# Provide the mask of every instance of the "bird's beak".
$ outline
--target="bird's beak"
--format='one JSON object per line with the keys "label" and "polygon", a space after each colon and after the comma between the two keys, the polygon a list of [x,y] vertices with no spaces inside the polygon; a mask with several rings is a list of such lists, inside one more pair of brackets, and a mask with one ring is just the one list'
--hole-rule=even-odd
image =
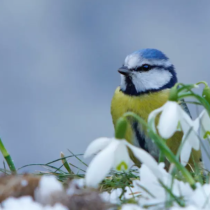
{"label": "bird's beak", "polygon": [[130,72],[130,70],[125,66],[124,66],[118,69],[118,71],[119,73],[124,75],[127,76]]}

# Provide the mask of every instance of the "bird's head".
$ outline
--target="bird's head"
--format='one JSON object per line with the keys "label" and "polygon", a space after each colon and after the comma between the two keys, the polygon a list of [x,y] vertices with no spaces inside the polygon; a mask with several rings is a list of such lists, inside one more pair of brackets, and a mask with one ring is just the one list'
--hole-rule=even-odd
{"label": "bird's head", "polygon": [[177,80],[176,73],[173,66],[169,61],[168,57],[160,51],[155,49],[143,49],[132,53],[126,57],[123,65],[118,71],[121,75],[121,83],[120,88],[125,94],[132,95],[139,95],[144,93],[153,92],[173,87]]}

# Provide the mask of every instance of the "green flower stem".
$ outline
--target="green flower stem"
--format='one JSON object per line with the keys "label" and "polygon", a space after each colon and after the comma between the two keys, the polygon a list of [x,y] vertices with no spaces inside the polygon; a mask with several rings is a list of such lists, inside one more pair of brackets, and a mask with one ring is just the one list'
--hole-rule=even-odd
{"label": "green flower stem", "polygon": [[208,87],[208,86],[207,82],[203,81],[199,81],[201,82],[197,82],[196,85],[203,84],[206,86],[204,87]]}
{"label": "green flower stem", "polygon": [[178,94],[182,92],[183,91],[188,91],[192,92],[192,90],[190,90],[196,86],[193,84],[185,85],[181,83],[177,83],[170,89],[169,96],[168,100],[171,101],[177,101],[178,99]]}
{"label": "green flower stem", "polygon": [[173,86],[173,90],[174,88],[177,92],[178,93],[182,92],[184,89],[190,90],[196,86],[193,84],[186,85],[186,84],[181,83],[177,83]]}
{"label": "green flower stem", "polygon": [[6,149],[1,139],[0,140],[0,150],[8,165],[12,173],[16,173],[17,172],[13,161],[10,155]]}
{"label": "green flower stem", "polygon": [[163,153],[162,152],[161,150],[159,153],[159,161],[158,159],[159,163],[161,162],[164,162],[165,161],[165,157]]}
{"label": "green flower stem", "polygon": [[192,93],[184,93],[182,94],[181,94],[177,97],[180,99],[188,97],[193,97],[197,99],[205,108],[208,112],[208,113],[210,117],[210,104],[206,101],[207,100],[199,95]]}
{"label": "green flower stem", "polygon": [[141,124],[147,127],[148,129],[148,133],[151,138],[156,144],[161,151],[168,159],[168,160],[176,166],[178,170],[180,170],[183,175],[188,182],[191,186],[191,187],[195,189],[195,182],[189,171],[183,166],[181,164],[176,157],[172,152],[167,146],[162,138],[153,131],[150,126],[148,126],[146,122],[140,117],[134,113],[130,112],[128,112],[122,116],[127,117],[132,117],[136,120]]}
{"label": "green flower stem", "polygon": [[191,88],[192,89],[196,87],[195,86],[194,84],[189,84],[191,85],[184,85],[177,90],[178,92],[179,93],[180,93],[184,90],[192,92]]}
{"label": "green flower stem", "polygon": [[184,207],[185,207],[185,203],[178,197],[174,195],[171,189],[166,186],[163,182],[159,180],[159,181],[161,185],[171,197],[172,198],[177,202],[179,206]]}

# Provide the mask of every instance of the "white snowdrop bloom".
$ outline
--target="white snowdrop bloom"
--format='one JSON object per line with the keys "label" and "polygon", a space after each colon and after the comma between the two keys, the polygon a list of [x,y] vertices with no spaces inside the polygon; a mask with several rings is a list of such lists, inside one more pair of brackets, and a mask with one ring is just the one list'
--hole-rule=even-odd
{"label": "white snowdrop bloom", "polygon": [[133,204],[124,204],[121,209],[122,210],[143,210],[140,206]]}
{"label": "white snowdrop bloom", "polygon": [[[156,116],[161,112],[162,112],[160,116],[159,123],[157,127],[160,134],[163,138],[167,139],[171,137],[176,131],[177,129],[178,123],[183,116],[183,113],[187,114],[185,112],[180,106],[177,102],[173,101],[167,101],[163,106],[151,112],[148,118],[148,122],[150,122],[150,120],[155,119]],[[154,126],[154,123],[153,124]]]}
{"label": "white snowdrop bloom", "polygon": [[0,209],[5,210],[68,210],[68,208],[63,206],[62,204],[58,204],[58,203],[53,206],[43,206],[39,203],[35,202],[32,198],[33,197],[27,196],[22,196],[24,197],[16,198],[9,198],[2,202],[2,208],[0,208]]}
{"label": "white snowdrop bloom", "polygon": [[[141,195],[139,198],[139,203],[142,207],[147,206],[158,206],[159,208],[163,208],[167,199],[167,193],[163,186],[162,187],[161,183],[165,186],[171,189],[172,193],[176,196],[178,197],[183,196],[188,198],[193,195],[193,191],[189,184],[187,183],[182,182],[172,178],[172,176],[164,170],[164,163],[160,163],[159,165],[159,169],[162,174],[162,178],[157,178],[155,174],[145,165],[143,164],[140,169],[140,181],[136,180],[134,181],[134,185],[138,186],[141,193]],[[172,181],[173,180],[173,184],[171,187]]]}
{"label": "white snowdrop bloom", "polygon": [[210,208],[210,184],[205,184],[202,186],[199,184],[197,184],[197,187],[194,192],[190,199],[190,204],[194,205],[200,208],[200,209],[204,209],[209,210]]}
{"label": "white snowdrop bloom", "polygon": [[151,170],[156,172],[158,177],[158,172],[159,172],[157,163],[153,157],[148,153],[144,150],[136,147],[130,144],[125,140],[121,140],[113,138],[100,138],[93,141],[88,147],[84,155],[85,158],[90,156],[96,153],[98,153],[93,159],[89,165],[87,169],[85,178],[86,186],[95,188],[106,176],[109,172],[112,167],[119,171],[123,170],[128,171],[130,159],[127,147],[131,150],[137,159],[141,162],[147,165]]}
{"label": "white snowdrop bloom", "polygon": [[182,141],[183,145],[180,156],[181,162],[184,166],[188,163],[192,149],[193,147],[195,150],[199,150],[200,148],[199,129],[199,117],[195,120],[193,121],[185,112],[185,116],[180,122],[184,135],[183,134]]}
{"label": "white snowdrop bloom", "polygon": [[200,113],[199,117],[201,136],[202,145],[201,148],[202,158],[204,166],[205,169],[209,171],[210,171],[209,157],[210,145],[209,141],[210,137],[210,118],[207,111],[205,109]]}
{"label": "white snowdrop bloom", "polygon": [[204,136],[208,130],[210,133],[210,118],[206,110],[204,109],[201,113],[199,117],[200,122],[201,126],[202,137],[204,137]]}
{"label": "white snowdrop bloom", "polygon": [[36,188],[34,194],[36,202],[37,201],[43,204],[47,204],[50,203],[52,193],[59,193],[63,191],[63,187],[61,183],[54,177],[56,176],[42,176],[42,178],[40,179],[38,187]]}
{"label": "white snowdrop bloom", "polygon": [[[141,192],[141,195],[139,199],[139,203],[142,207],[147,206],[157,206],[158,204],[158,208],[163,208],[166,197],[166,193],[164,189],[160,184],[157,178],[154,173],[152,173],[150,169],[145,165],[142,165],[139,171],[140,173],[140,181],[138,180],[133,181],[134,186],[139,187],[139,191]],[[161,173],[162,171],[162,176],[161,180],[166,179],[165,176],[168,177],[168,175],[164,170],[163,172],[162,168],[164,165],[165,164],[160,164],[159,166]]]}
{"label": "white snowdrop bloom", "polygon": [[161,136],[166,139],[172,137],[175,132],[181,128],[177,125],[180,125],[184,134],[182,139],[183,145],[180,156],[181,162],[184,166],[188,163],[192,149],[193,148],[197,151],[200,147],[200,141],[198,136],[199,124],[199,118],[197,118],[194,122],[190,117],[181,107],[177,102],[171,101],[167,101],[163,106],[157,109],[150,113],[148,120],[148,122],[152,122],[150,121],[153,120],[152,125],[155,132],[155,122],[154,120],[157,115],[161,112],[162,112],[160,116],[159,122],[157,127],[160,135]]}

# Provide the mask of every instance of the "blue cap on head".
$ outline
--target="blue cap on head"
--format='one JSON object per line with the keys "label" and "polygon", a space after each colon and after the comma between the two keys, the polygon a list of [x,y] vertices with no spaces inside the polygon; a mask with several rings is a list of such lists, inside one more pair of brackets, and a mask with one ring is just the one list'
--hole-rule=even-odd
{"label": "blue cap on head", "polygon": [[146,59],[159,59],[168,60],[168,58],[165,54],[160,51],[156,49],[152,49],[146,48],[148,49],[142,49],[134,52],[133,54],[138,54],[142,57]]}

